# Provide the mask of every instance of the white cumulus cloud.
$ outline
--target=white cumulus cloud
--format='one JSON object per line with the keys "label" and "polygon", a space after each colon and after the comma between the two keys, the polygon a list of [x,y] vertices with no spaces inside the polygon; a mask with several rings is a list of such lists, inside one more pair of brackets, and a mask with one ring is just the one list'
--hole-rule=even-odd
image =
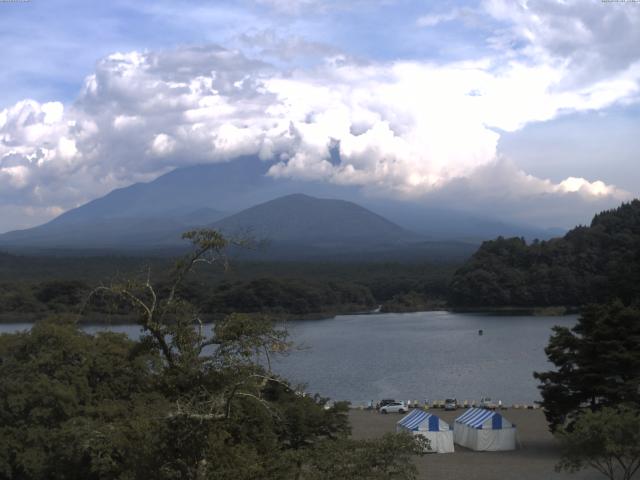
{"label": "white cumulus cloud", "polygon": [[[513,35],[530,39],[528,51],[512,56],[501,54],[471,61],[446,62],[402,61],[360,63],[334,53],[318,66],[285,71],[235,51],[215,46],[185,47],[167,51],[114,53],[100,61],[74,103],[21,101],[0,111],[0,197],[5,205],[35,209],[39,216],[69,208],[134,181],[147,180],[176,167],[198,163],[226,161],[241,155],[255,154],[271,165],[270,174],[276,177],[293,177],[359,186],[384,194],[416,199],[440,196],[454,203],[451,191],[468,201],[473,194],[496,202],[508,197],[511,205],[540,196],[614,202],[630,195],[596,179],[568,178],[558,183],[533,177],[495,158],[501,131],[515,131],[530,123],[546,121],[566,113],[598,110],[637,99],[640,79],[640,52],[619,54],[616,61],[579,82],[572,81],[573,71],[593,59],[581,53],[579,40],[563,39],[556,17],[546,17],[532,9],[533,3],[492,0],[485,3],[486,11],[509,26],[491,41],[500,42]],[[588,37],[611,28],[599,25],[590,6],[588,19],[568,0]],[[601,58],[610,53],[609,46],[593,53]],[[616,12],[603,16],[622,23]],[[634,40],[636,34],[625,31],[625,38]],[[560,8],[559,19],[569,10]]]}

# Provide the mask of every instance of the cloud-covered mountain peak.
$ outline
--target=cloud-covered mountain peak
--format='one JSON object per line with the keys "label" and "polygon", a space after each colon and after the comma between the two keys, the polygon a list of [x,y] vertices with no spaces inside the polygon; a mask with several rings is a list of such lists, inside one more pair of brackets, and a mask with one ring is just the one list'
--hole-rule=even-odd
{"label": "cloud-covered mountain peak", "polygon": [[[44,70],[38,85],[67,84],[66,96],[26,95],[0,106],[0,230],[33,225],[118,188],[151,180],[174,169],[253,156],[266,163],[269,177],[358,187],[389,199],[426,200],[452,188],[469,210],[513,204],[535,212],[538,202],[550,197],[562,204],[579,202],[593,212],[592,199],[617,204],[635,185],[625,173],[611,174],[607,157],[618,138],[612,134],[596,160],[600,168],[588,170],[581,159],[556,157],[558,162],[571,163],[571,171],[540,173],[535,164],[545,162],[541,155],[525,168],[516,157],[516,182],[509,181],[510,170],[500,160],[502,139],[535,124],[552,122],[561,118],[603,114],[602,124],[614,135],[619,133],[605,115],[620,109],[630,114],[627,125],[636,121],[633,110],[640,88],[640,55],[637,50],[640,10],[629,4],[540,1],[536,2],[480,1],[453,8],[424,2],[304,0],[292,2],[276,0],[174,4],[161,0],[150,5],[130,4],[135,16],[107,4],[90,8],[77,2],[77,16],[60,16],[44,1],[28,7],[40,14],[24,15],[24,7],[10,7],[16,16],[5,22],[7,41],[22,35],[21,49],[4,49],[13,61],[5,59],[7,92],[22,92],[35,83],[13,79],[30,78]],[[136,28],[117,28],[128,40],[88,50],[86,36],[112,30],[119,21],[101,23],[92,33],[86,30],[96,9],[121,22],[136,17]],[[83,52],[84,67],[67,78],[60,66],[79,59],[68,54],[59,61],[51,61],[48,54],[69,48]],[[22,33],[45,29],[76,38],[42,44],[49,35],[26,36]],[[15,70],[25,59],[28,42],[37,67]],[[144,25],[155,41],[135,37]],[[548,210],[547,224],[559,223],[551,216],[568,208]],[[61,23],[34,24],[36,18],[57,18]],[[104,42],[112,36],[100,34],[96,39]],[[505,213],[518,218],[520,210]],[[577,151],[569,145],[569,157]]]}

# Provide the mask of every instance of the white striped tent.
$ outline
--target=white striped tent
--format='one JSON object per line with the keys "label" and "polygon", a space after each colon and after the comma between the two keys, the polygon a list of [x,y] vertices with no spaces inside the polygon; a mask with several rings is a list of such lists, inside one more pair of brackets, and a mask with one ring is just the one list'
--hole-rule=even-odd
{"label": "white striped tent", "polygon": [[500,413],[489,410],[477,408],[471,408],[465,412],[455,420],[454,427],[454,437],[455,443],[470,449],[480,451],[490,451],[513,450],[516,448],[516,426],[503,417]]}
{"label": "white striped tent", "polygon": [[406,431],[410,432],[414,435],[420,435],[426,438],[429,442],[429,452],[446,453],[454,452],[453,435],[452,429],[450,425],[435,415],[419,409],[415,409],[397,423],[396,432]]}

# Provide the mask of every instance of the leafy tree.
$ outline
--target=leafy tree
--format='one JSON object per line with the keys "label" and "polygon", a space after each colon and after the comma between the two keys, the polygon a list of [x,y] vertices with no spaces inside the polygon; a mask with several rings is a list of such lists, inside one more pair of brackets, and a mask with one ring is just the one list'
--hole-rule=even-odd
{"label": "leafy tree", "polygon": [[168,402],[152,388],[155,382],[152,373],[157,366],[158,358],[154,352],[143,348],[122,335],[105,332],[92,336],[80,332],[70,318],[54,318],[36,323],[29,332],[0,336],[0,479],[15,479],[111,478],[114,471],[132,467],[144,433],[141,424],[151,420],[145,412],[165,410]]}
{"label": "leafy tree", "polygon": [[[0,479],[195,479],[316,479],[321,468],[334,473],[321,478],[415,478],[415,469],[408,456],[421,451],[411,438],[391,436],[378,441],[364,442],[348,440],[347,404],[327,405],[326,399],[302,395],[270,370],[271,357],[289,349],[286,333],[267,320],[233,313],[209,327],[204,325],[196,308],[180,296],[180,287],[190,272],[201,263],[226,265],[224,252],[230,242],[216,231],[204,230],[184,234],[193,244],[195,250],[177,263],[167,287],[160,290],[154,287],[149,271],[144,278],[97,288],[90,298],[114,297],[129,304],[144,332],[139,341],[128,340],[124,335],[105,333],[92,336],[79,331],[74,319],[56,319],[36,324],[30,332],[0,336]],[[331,463],[318,457],[319,450],[325,452]]]}
{"label": "leafy tree", "polygon": [[640,312],[637,308],[624,306],[619,300],[607,305],[593,305],[585,309],[576,326],[571,329],[557,326],[545,351],[550,361],[556,366],[556,370],[533,374],[541,382],[540,389],[543,399],[542,405],[552,430],[572,421],[584,409],[596,410],[602,407],[630,403],[640,406]]}
{"label": "leafy tree", "polygon": [[56,280],[54,281],[44,282],[38,286],[35,296],[40,301],[44,303],[59,303],[65,305],[79,305],[88,289],[84,282],[65,280]]}
{"label": "leafy tree", "polygon": [[606,407],[596,412],[587,412],[578,419],[570,430],[564,429],[559,433],[563,449],[562,458],[556,469],[575,472],[589,466],[597,470],[611,480],[630,480],[640,468],[640,411],[626,407],[614,408]]}
{"label": "leafy tree", "polygon": [[322,442],[312,451],[308,465],[309,470],[303,478],[310,480],[379,480],[415,478],[417,471],[411,457],[422,454],[428,445],[428,440],[405,433],[401,434],[387,434],[380,439],[364,441],[358,441],[346,439],[336,442]]}
{"label": "leafy tree", "polygon": [[17,312],[21,313],[30,312],[39,312],[45,310],[45,307],[35,298],[34,293],[26,284],[4,284],[0,285],[0,313]]}

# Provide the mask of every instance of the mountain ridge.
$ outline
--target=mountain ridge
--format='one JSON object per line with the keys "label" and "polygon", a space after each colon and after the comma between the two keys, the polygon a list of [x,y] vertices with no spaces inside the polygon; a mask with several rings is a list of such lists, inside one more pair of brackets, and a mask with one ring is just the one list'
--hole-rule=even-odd
{"label": "mountain ridge", "polygon": [[230,234],[250,229],[259,237],[264,237],[270,240],[291,243],[301,242],[305,244],[331,243],[339,239],[363,242],[370,244],[381,244],[389,242],[405,243],[418,238],[416,234],[404,229],[380,215],[352,202],[336,199],[321,199],[304,194],[296,193],[277,198],[254,206],[215,222],[210,226]]}
{"label": "mountain ridge", "polygon": [[504,223],[494,219],[483,219],[459,212],[437,209],[369,196],[355,187],[278,178],[268,175],[268,164],[253,156],[239,158],[229,162],[185,167],[171,171],[147,183],[139,183],[114,190],[106,195],[69,211],[42,225],[28,229],[10,232],[0,235],[0,247],[7,249],[91,249],[104,248],[117,249],[180,246],[180,233],[185,230],[210,225],[256,206],[285,196],[302,192],[309,196],[355,203],[403,229],[407,239],[421,236],[427,240],[442,242],[454,240],[477,243],[483,239],[503,235],[549,238],[548,232]]}

